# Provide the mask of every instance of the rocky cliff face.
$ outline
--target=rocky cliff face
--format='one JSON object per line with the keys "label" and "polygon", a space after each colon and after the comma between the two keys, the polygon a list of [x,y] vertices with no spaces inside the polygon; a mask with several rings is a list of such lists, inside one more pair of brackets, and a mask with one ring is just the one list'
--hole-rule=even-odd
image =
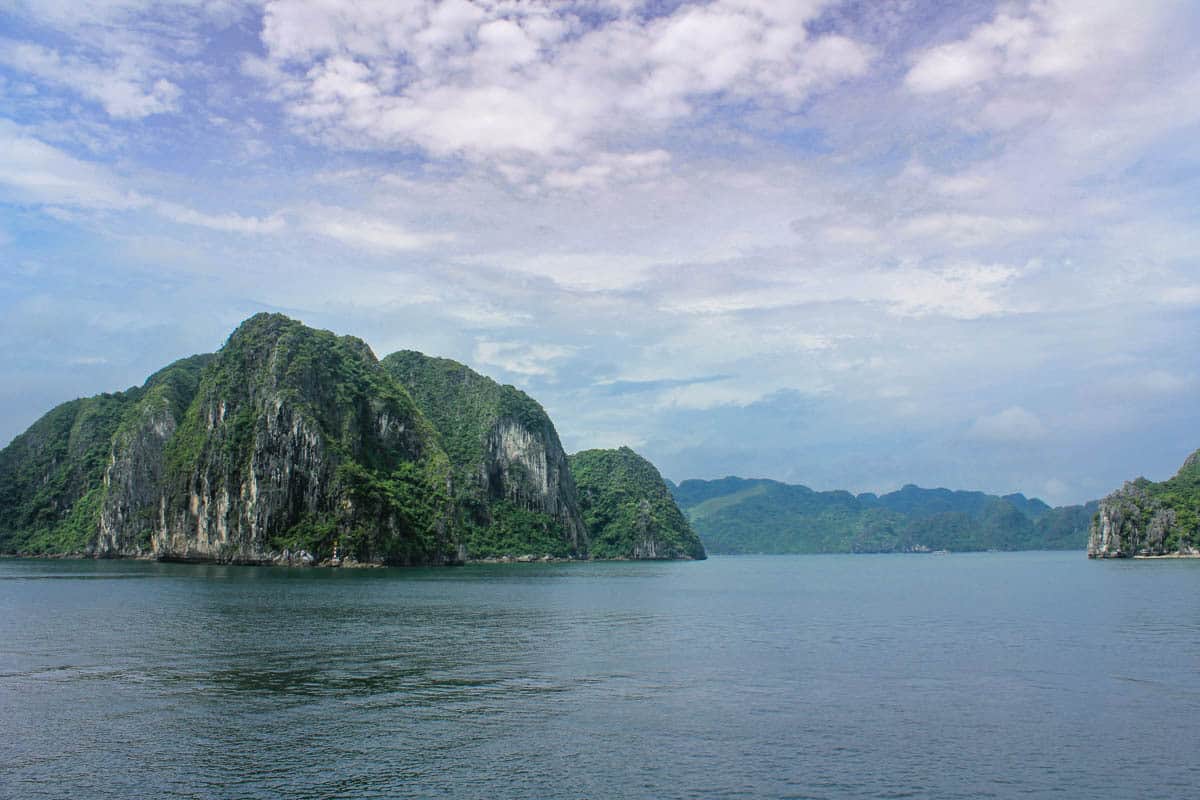
{"label": "rocky cliff face", "polygon": [[123,416],[121,423],[112,437],[109,456],[103,474],[103,496],[98,519],[99,532],[88,552],[99,557],[153,555],[152,538],[158,519],[165,463],[164,456],[166,446],[173,436],[183,415],[195,397],[203,368],[213,360],[211,355],[202,355],[176,362],[148,379],[140,394]]}
{"label": "rocky cliff face", "polygon": [[[259,315],[242,324],[203,375],[194,400],[173,434],[165,418],[151,419],[139,429],[142,441],[164,437],[159,495],[153,509],[152,549],[159,557],[244,562],[278,560],[299,549],[325,555],[335,549],[364,561],[399,563],[437,563],[457,557],[446,490],[448,463],[429,426],[403,389],[391,381],[362,341],[313,330],[279,315]],[[109,492],[145,497],[139,486],[112,483]]]}
{"label": "rocky cliff face", "polygon": [[1122,488],[1103,499],[1090,529],[1087,555],[1091,558],[1114,558],[1168,556],[1200,556],[1200,450],[1189,457],[1176,475],[1167,481],[1156,483],[1142,478],[1126,483]]}
{"label": "rocky cliff face", "polygon": [[430,424],[360,340],[313,330],[283,316],[261,314],[244,322],[217,355],[188,358],[151,377],[143,387],[73,402],[54,410],[0,454],[0,549],[11,552],[86,553],[100,557],[138,556],[251,563],[339,556],[378,563],[440,563],[461,559],[449,493],[449,463]]}
{"label": "rocky cliff face", "polygon": [[410,391],[417,404],[432,422],[454,467],[454,494],[462,516],[470,557],[522,554],[583,555],[588,552],[588,536],[579,509],[577,492],[562,445],[552,422],[537,402],[512,386],[501,385],[458,362],[403,350],[386,357],[382,363],[389,373]]}
{"label": "rocky cliff face", "polygon": [[488,433],[482,473],[489,497],[503,498],[523,508],[547,514],[561,525],[572,549],[578,552],[587,552],[587,538],[577,504],[575,487],[564,451],[547,419],[544,424],[530,428],[516,419],[499,418]]}
{"label": "rocky cliff face", "polygon": [[101,510],[98,535],[92,553],[100,557],[150,554],[161,492],[164,447],[176,430],[177,422],[165,403],[155,399],[140,403],[129,426],[119,431],[114,440],[109,464],[104,473],[105,498]]}

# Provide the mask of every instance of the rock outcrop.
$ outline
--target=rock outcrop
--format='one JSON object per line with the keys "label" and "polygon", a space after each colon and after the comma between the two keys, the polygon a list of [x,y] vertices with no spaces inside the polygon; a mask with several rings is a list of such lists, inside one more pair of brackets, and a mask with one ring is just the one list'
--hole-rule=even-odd
{"label": "rock outcrop", "polygon": [[1094,558],[1162,557],[1167,556],[1200,556],[1200,450],[1189,456],[1177,474],[1169,480],[1158,483],[1141,478],[1125,483],[1123,487],[1102,500],[1091,525],[1088,546],[1088,557]]}
{"label": "rock outcrop", "polygon": [[404,390],[391,379],[362,340],[311,329],[280,315],[258,315],[243,323],[204,372],[192,403],[163,449],[164,465],[151,549],[160,558],[253,562],[280,560],[283,550],[330,554],[335,548],[362,561],[393,563],[440,563],[457,558],[447,492],[448,462],[432,429]]}
{"label": "rock outcrop", "polygon": [[126,413],[112,440],[111,451],[103,477],[103,498],[99,519],[99,532],[90,553],[99,557],[151,555],[153,551],[152,537],[159,520],[165,464],[165,450],[196,393],[202,368],[212,360],[212,356],[195,356],[172,365],[153,376],[146,382],[141,396]]}

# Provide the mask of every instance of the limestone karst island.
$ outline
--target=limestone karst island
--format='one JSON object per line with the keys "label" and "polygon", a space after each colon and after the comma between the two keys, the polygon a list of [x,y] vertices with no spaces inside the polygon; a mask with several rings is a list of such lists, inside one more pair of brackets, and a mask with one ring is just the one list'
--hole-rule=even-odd
{"label": "limestone karst island", "polygon": [[181,359],[151,376],[141,387],[64,403],[48,413],[0,452],[0,552],[238,563],[433,565],[477,559],[704,559],[705,552],[655,467],[628,448],[566,455],[552,421],[537,402],[514,387],[498,383],[456,362],[405,350],[378,360],[363,340],[313,329],[279,314],[258,314],[238,327],[218,353]]}
{"label": "limestone karst island", "polygon": [[1094,558],[1111,558],[1200,557],[1200,450],[1188,457],[1175,476],[1165,481],[1155,482],[1142,478],[1128,482],[1120,489],[1103,499],[1091,525],[1087,556]]}

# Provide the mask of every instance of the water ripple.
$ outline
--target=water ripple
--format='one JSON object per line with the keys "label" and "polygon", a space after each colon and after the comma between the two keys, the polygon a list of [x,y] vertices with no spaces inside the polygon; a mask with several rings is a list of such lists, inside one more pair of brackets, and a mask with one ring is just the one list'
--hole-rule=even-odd
{"label": "water ripple", "polygon": [[119,562],[0,562],[0,704],[7,734],[0,738],[0,797],[361,798],[634,798],[1183,797],[1195,787],[1191,747],[1200,732],[1200,605],[1191,569],[1109,568],[1070,554],[983,554],[946,560],[910,557],[716,558],[701,564],[488,565],[449,570],[303,571]]}

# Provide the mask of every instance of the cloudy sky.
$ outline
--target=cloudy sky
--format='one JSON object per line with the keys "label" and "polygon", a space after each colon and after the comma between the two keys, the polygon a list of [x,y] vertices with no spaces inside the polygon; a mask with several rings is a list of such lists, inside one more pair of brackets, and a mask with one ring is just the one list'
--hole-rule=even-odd
{"label": "cloudy sky", "polygon": [[631,444],[673,477],[765,476],[825,489],[890,490],[906,482],[1038,495],[1058,504],[1100,496],[1136,474],[1165,478],[1200,441],[1200,3],[1087,0],[946,4],[936,0],[765,0],[540,2],[536,0],[274,0],[267,2],[0,0],[0,445],[61,400],[136,384],[174,357],[216,349],[241,318],[266,309],[366,339],[380,356],[404,347],[455,358],[533,393],[551,412],[568,449]]}

